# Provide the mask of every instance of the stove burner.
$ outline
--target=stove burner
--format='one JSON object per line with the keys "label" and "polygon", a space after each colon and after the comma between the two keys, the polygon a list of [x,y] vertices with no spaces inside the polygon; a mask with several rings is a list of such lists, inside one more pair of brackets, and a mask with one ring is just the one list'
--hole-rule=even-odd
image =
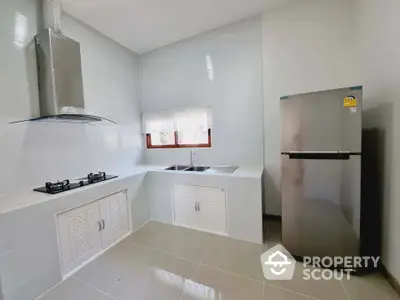
{"label": "stove burner", "polygon": [[108,175],[104,172],[100,172],[96,173],[90,173],[85,177],[70,181],[71,180],[66,180],[54,182],[46,182],[44,187],[34,189],[34,191],[51,194],[55,194],[74,189],[82,187],[111,179],[119,177],[118,176]]}
{"label": "stove burner", "polygon": [[48,192],[64,191],[70,189],[70,181],[68,180],[61,181],[63,182],[58,181],[55,183],[50,182],[46,182],[45,187],[47,192]]}
{"label": "stove burner", "polygon": [[88,182],[91,184],[92,183],[94,183],[105,180],[106,178],[106,173],[104,172],[99,172],[97,173],[91,173],[87,175]]}

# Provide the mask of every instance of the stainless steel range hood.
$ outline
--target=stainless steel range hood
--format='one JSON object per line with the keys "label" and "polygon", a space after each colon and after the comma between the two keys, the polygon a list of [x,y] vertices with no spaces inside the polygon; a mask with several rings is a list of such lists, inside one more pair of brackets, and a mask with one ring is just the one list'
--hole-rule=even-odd
{"label": "stainless steel range hood", "polygon": [[40,109],[41,117],[53,118],[86,120],[89,121],[100,121],[101,118],[89,115],[84,110],[84,98],[81,61],[80,44],[58,32],[51,28],[47,28],[36,36],[36,46],[38,69],[39,89]]}
{"label": "stainless steel range hood", "polygon": [[47,120],[55,121],[92,122],[106,120],[112,122],[112,121],[92,114],[85,110],[81,59],[80,44],[72,39],[63,35],[60,29],[61,11],[61,0],[42,0],[42,11],[44,28],[35,38],[38,74],[39,93],[40,117],[28,121]]}

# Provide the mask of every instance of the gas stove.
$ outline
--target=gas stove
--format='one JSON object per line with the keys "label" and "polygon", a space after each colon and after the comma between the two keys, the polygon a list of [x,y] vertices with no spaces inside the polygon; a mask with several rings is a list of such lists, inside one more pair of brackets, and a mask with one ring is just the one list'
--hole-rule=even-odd
{"label": "gas stove", "polygon": [[54,182],[46,182],[44,187],[36,188],[35,187],[34,191],[51,194],[56,194],[82,187],[104,181],[116,178],[119,176],[108,175],[104,172],[99,172],[97,173],[89,173],[86,177],[80,178],[73,180],[66,180]]}

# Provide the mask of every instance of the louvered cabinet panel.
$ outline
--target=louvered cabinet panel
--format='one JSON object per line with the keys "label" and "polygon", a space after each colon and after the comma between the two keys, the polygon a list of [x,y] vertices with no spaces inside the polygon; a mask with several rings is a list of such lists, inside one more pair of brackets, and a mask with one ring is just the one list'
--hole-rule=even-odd
{"label": "louvered cabinet panel", "polygon": [[126,191],[125,191],[104,198],[99,200],[100,217],[103,227],[101,232],[102,236],[103,248],[107,248],[129,232],[128,208],[127,203],[127,195]]}
{"label": "louvered cabinet panel", "polygon": [[102,248],[98,204],[96,203],[92,203],[58,215],[58,227],[63,273],[66,274],[70,272],[92,257],[94,255],[101,251]]}
{"label": "louvered cabinet panel", "polygon": [[173,187],[174,214],[174,224],[178,225],[195,228],[197,228],[198,223],[197,220],[196,208],[197,198],[197,187],[188,185],[175,184]]}
{"label": "louvered cabinet panel", "polygon": [[224,234],[227,232],[226,219],[226,193],[224,188],[214,187],[198,187],[198,227],[204,230],[217,233]]}

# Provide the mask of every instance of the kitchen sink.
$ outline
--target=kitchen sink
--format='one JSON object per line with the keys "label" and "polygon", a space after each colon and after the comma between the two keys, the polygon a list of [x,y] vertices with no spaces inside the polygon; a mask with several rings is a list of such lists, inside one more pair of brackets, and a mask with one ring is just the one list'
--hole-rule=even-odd
{"label": "kitchen sink", "polygon": [[210,167],[200,166],[194,166],[190,167],[184,170],[184,171],[199,172],[203,172],[209,169],[210,169]]}
{"label": "kitchen sink", "polygon": [[208,171],[207,169],[207,173],[212,174],[232,174],[240,167],[234,166],[220,166],[218,167],[211,167]]}
{"label": "kitchen sink", "polygon": [[178,171],[181,171],[189,168],[191,166],[183,165],[175,165],[170,167],[169,167],[164,170]]}
{"label": "kitchen sink", "polygon": [[212,174],[233,174],[238,168],[239,167],[231,166],[222,166],[218,167],[202,166],[179,165],[175,165],[167,168],[164,170],[176,171],[180,171],[199,172],[203,172],[207,171],[207,173]]}

